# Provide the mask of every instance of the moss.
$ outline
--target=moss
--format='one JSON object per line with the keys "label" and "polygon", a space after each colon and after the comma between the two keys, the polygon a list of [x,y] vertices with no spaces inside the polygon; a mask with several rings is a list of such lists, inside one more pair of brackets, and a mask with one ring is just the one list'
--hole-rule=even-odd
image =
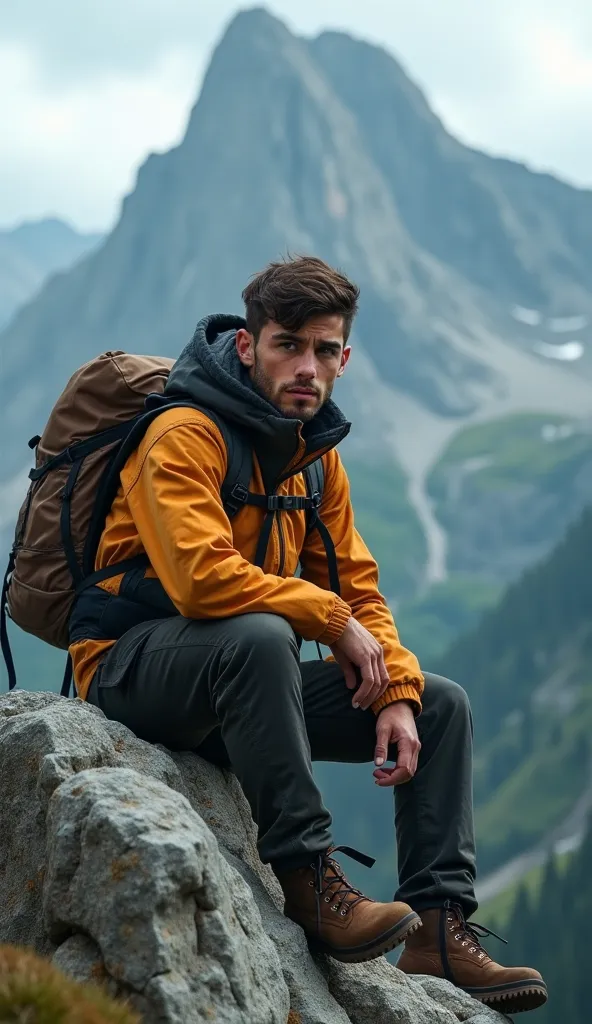
{"label": "moss", "polygon": [[25,949],[3,944],[0,948],[0,1021],[10,1024],[139,1024],[139,1017],[126,1006],[113,1000],[98,987],[90,984],[83,985],[69,979],[48,961]]}

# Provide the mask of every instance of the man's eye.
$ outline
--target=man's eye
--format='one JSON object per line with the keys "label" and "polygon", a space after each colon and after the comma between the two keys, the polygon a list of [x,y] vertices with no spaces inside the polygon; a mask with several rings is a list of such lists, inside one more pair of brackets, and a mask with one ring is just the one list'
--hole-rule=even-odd
{"label": "man's eye", "polygon": [[292,350],[296,347],[294,342],[289,341],[285,341],[281,343],[281,347],[283,347],[287,350]]}
{"label": "man's eye", "polygon": [[323,355],[333,356],[337,355],[336,350],[331,346],[321,346],[318,351]]}

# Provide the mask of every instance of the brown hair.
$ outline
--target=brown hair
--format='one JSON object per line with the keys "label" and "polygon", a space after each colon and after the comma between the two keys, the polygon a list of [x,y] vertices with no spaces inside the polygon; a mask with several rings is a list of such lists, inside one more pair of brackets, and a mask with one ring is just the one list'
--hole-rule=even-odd
{"label": "brown hair", "polygon": [[311,317],[322,315],[342,315],[344,340],[348,338],[358,305],[359,288],[346,277],[319,258],[310,256],[296,256],[272,263],[253,277],[242,293],[242,297],[245,304],[247,328],[257,341],[261,330],[269,320],[273,320],[289,331],[298,332]]}

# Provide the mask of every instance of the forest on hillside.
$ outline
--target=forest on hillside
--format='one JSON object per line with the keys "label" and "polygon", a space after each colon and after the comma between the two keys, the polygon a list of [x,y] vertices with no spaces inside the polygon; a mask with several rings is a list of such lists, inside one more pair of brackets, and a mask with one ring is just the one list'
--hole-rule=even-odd
{"label": "forest on hillside", "polygon": [[[526,887],[520,889],[507,933],[509,944],[503,951],[507,962],[516,965],[533,964],[541,971],[549,988],[549,1002],[535,1013],[532,1024],[555,1024],[558,1020],[572,1024],[588,1024],[591,1016],[589,985],[589,966],[592,955],[592,827],[589,827],[584,842],[578,851],[562,863],[553,857],[549,859],[537,895],[530,895]],[[487,942],[492,955],[498,955],[493,942]]]}

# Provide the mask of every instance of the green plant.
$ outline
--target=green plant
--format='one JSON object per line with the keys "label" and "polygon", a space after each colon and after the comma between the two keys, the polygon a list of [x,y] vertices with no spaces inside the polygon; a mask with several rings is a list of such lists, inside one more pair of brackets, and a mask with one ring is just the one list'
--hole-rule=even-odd
{"label": "green plant", "polygon": [[83,985],[69,979],[49,962],[26,949],[14,946],[4,945],[0,947],[0,1021],[4,1024],[139,1024],[139,1017],[126,1006],[113,1000],[96,985],[88,984]]}

